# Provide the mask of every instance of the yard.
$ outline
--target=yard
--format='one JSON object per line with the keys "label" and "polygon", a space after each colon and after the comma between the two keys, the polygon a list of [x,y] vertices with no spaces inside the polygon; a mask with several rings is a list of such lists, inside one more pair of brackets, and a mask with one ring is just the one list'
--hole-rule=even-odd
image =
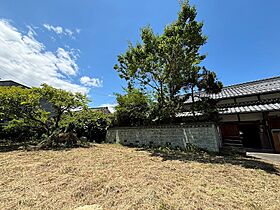
{"label": "yard", "polygon": [[168,151],[147,150],[136,148],[129,148],[118,145],[101,144],[90,147],[56,151],[0,151],[0,209],[4,210],[9,209],[73,209],[82,206],[95,204],[103,209],[216,209],[280,209],[280,166],[278,166],[255,159],[236,157],[211,156],[205,153],[183,153]]}

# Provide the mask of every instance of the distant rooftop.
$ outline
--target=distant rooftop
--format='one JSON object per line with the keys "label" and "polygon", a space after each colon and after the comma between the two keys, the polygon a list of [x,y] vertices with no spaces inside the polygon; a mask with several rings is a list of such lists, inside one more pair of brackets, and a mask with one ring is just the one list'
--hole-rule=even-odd
{"label": "distant rooftop", "polygon": [[104,113],[105,114],[110,114],[111,113],[108,107],[94,107],[89,109],[96,111],[100,111]]}
{"label": "distant rooftop", "polygon": [[0,81],[0,86],[17,86],[26,88],[30,88],[28,87],[27,86],[11,80],[2,80],[4,81]]}

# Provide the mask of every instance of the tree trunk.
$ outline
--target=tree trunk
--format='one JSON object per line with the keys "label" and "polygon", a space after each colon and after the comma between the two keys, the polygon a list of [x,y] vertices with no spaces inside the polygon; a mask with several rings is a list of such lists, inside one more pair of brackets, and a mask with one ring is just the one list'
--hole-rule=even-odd
{"label": "tree trunk", "polygon": [[159,105],[159,113],[160,119],[158,120],[162,121],[163,119],[163,112],[162,110],[164,106],[164,97],[163,88],[163,84],[161,81],[160,86],[160,90]]}
{"label": "tree trunk", "polygon": [[194,107],[195,103],[194,92],[194,86],[192,86],[191,89],[191,94],[192,102],[192,106],[191,110],[192,110],[193,117],[195,117],[195,112]]}
{"label": "tree trunk", "polygon": [[60,120],[61,120],[62,113],[58,113],[58,114],[55,120],[55,129],[58,129]]}

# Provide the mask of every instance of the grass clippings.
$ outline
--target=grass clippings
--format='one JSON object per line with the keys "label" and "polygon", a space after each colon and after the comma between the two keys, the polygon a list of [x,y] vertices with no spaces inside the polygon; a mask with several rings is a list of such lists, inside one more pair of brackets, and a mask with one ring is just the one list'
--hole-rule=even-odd
{"label": "grass clippings", "polygon": [[129,148],[118,145],[101,144],[88,148],[77,148],[69,150],[55,151],[18,151],[0,152],[0,210],[29,209],[43,210],[50,209],[72,209],[93,206],[103,209],[200,209],[273,209],[278,210],[280,206],[280,186],[279,165],[275,165],[255,159],[230,156],[216,156],[201,152],[180,152],[133,148]]}

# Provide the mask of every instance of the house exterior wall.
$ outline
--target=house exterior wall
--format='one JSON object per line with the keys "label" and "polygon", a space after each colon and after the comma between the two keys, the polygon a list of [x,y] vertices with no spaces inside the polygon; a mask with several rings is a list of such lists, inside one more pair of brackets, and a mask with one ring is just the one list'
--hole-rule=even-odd
{"label": "house exterior wall", "polygon": [[198,148],[205,149],[209,151],[218,152],[221,144],[221,140],[219,135],[217,129],[216,125],[212,123],[199,123],[201,124],[177,126],[179,125],[165,126],[139,127],[120,127],[112,128],[108,129],[106,137],[106,143],[119,143],[124,145],[143,146],[169,146],[173,148],[179,148],[184,149],[190,144],[197,146]]}
{"label": "house exterior wall", "polygon": [[[219,123],[220,128],[222,127],[229,129],[233,127],[237,127],[237,129],[243,133],[247,132],[249,136],[247,136],[251,142],[251,146],[256,146],[252,148],[253,148],[271,152],[275,151],[275,144],[273,144],[273,140],[272,129],[276,128],[280,130],[280,120],[279,116],[280,112],[256,112],[254,113],[238,114],[226,115],[222,116],[221,115],[222,119]],[[223,141],[232,137],[230,136],[236,136],[236,133],[231,132],[228,136],[222,133],[222,137]],[[244,138],[243,141],[244,147],[251,147],[247,145]],[[241,139],[246,137],[240,136]],[[252,130],[252,126],[256,127]],[[239,116],[237,121],[236,116]]]}
{"label": "house exterior wall", "polygon": [[275,117],[280,117],[280,112],[279,111],[277,112],[270,112],[269,111],[268,116]]}
{"label": "house exterior wall", "polygon": [[243,122],[250,121],[259,121],[263,120],[263,117],[261,112],[257,113],[253,113],[243,114],[239,114],[240,119],[241,123],[243,120]]}
{"label": "house exterior wall", "polygon": [[235,103],[234,99],[222,99],[224,100],[220,100],[217,104],[219,106],[220,105],[231,104]]}
{"label": "house exterior wall", "polygon": [[236,114],[232,114],[228,115],[220,115],[220,122],[238,122],[238,115]]}
{"label": "house exterior wall", "polygon": [[[220,129],[222,138],[222,143],[224,147],[234,147],[238,148],[243,146],[249,148],[271,151],[275,150],[278,151],[273,143],[276,134],[274,134],[272,130],[280,130],[280,76],[275,77],[238,84],[225,87],[222,89],[221,93],[209,95],[210,98],[216,100],[219,114],[219,120],[218,125]],[[178,116],[182,118],[188,118],[189,117],[188,113],[190,109],[186,105],[186,111]],[[280,141],[280,137],[276,139]],[[199,93],[198,95],[203,95]]]}
{"label": "house exterior wall", "polygon": [[236,98],[236,103],[248,102],[257,101],[258,101],[258,97],[256,96],[247,96],[249,97],[244,97]]}
{"label": "house exterior wall", "polygon": [[261,95],[260,98],[261,100],[274,99],[279,99],[280,97],[280,93],[271,93],[273,94],[269,94]]}

